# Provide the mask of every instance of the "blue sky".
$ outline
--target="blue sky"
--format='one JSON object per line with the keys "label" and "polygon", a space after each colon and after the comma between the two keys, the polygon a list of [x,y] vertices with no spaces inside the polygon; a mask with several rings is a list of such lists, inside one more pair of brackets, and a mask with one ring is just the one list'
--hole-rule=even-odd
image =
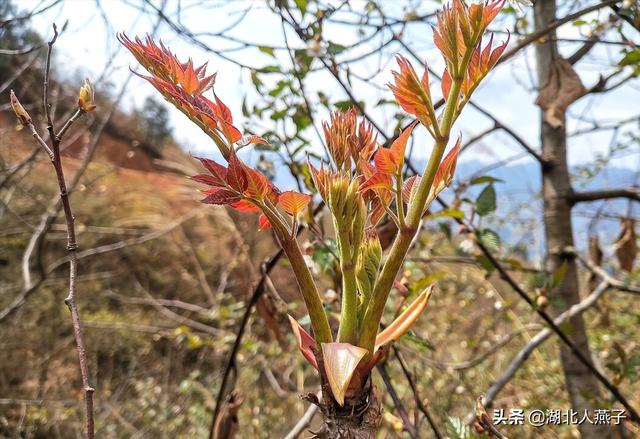
{"label": "blue sky", "polygon": [[[33,20],[34,27],[44,35],[50,34],[50,24],[53,20],[60,25],[68,20],[68,27],[56,45],[58,59],[68,72],[95,78],[107,63],[114,69],[108,78],[115,85],[122,82],[135,62],[130,55],[119,48],[113,32],[123,30],[132,35],[140,35],[153,29],[155,18],[145,15],[124,1],[114,0],[100,2],[102,11],[90,0],[70,0]],[[530,48],[511,62],[497,68],[478,91],[473,99],[517,131],[535,147],[538,143],[538,109],[532,104],[535,97],[532,68],[534,64],[533,52]],[[245,94],[249,101],[256,96],[249,78],[249,71],[179,40],[166,25],[161,25],[156,33],[183,58],[191,56],[197,61],[210,61],[211,68],[218,71],[216,90],[233,110],[237,120],[241,120],[240,105]],[[630,118],[640,95],[640,85],[637,80],[609,94],[584,98],[571,107],[571,114],[599,120],[612,120]],[[183,21],[192,32],[215,32],[237,18],[250,2],[239,0],[227,2],[211,2],[215,7],[203,8],[196,2],[182,2]],[[259,1],[254,1],[252,9],[244,18],[242,24],[228,35],[264,45],[283,46],[280,21]],[[382,57],[372,56],[353,66],[353,72],[365,75],[380,65],[384,66],[381,72],[368,83],[354,82],[355,93],[370,104],[393,96],[383,85],[390,80],[393,54],[402,52],[396,45],[383,52]],[[599,74],[612,71],[611,67],[619,57],[619,46],[603,46],[578,65],[578,71],[587,87],[596,82]],[[489,162],[513,155],[520,150],[507,135],[499,133],[473,148],[465,159]],[[406,31],[406,39],[419,55],[438,71],[442,71],[442,62],[431,41],[431,30],[424,24],[410,26]],[[605,151],[609,144],[610,132],[578,138],[571,142],[571,163],[576,164],[591,160],[595,153]],[[188,149],[207,150],[209,141],[179,113],[173,112],[173,122],[178,137]],[[457,126],[466,138],[492,125],[490,120],[468,107]],[[253,49],[228,52],[228,56],[257,68],[274,62],[270,56]],[[331,41],[347,46],[359,40],[353,27],[334,25],[325,27],[325,33]],[[318,75],[308,84],[309,92],[320,90],[329,95],[341,96],[341,91],[333,79],[328,75]],[[154,90],[142,80],[135,77],[130,86],[125,105],[138,104]],[[371,114],[384,126],[389,126],[390,111],[382,106],[371,110]],[[560,36],[584,39],[581,28],[569,24],[561,28]],[[218,38],[207,38],[207,42],[217,49],[227,49],[237,45]],[[403,1],[392,7],[386,2],[390,14],[401,16]],[[512,26],[512,18],[508,17],[493,26],[498,29]],[[584,123],[574,120],[567,123],[570,131],[586,127]],[[561,46],[562,53],[571,53],[577,43],[566,43]],[[28,9],[40,3],[30,0],[18,2],[22,8]],[[299,47],[301,43],[294,34],[289,34],[291,45]],[[167,12],[174,11],[179,2],[168,2]],[[420,148],[416,151],[424,156],[429,148]],[[621,164],[631,166],[633,162],[626,158]],[[361,51],[371,50],[372,45],[363,45]],[[365,3],[357,1],[352,5],[356,9]],[[434,94],[438,93],[439,85],[434,81]],[[108,17],[110,28],[105,27],[104,17]],[[108,60],[115,50],[115,59]],[[585,19],[596,18],[595,13]],[[279,58],[286,54],[276,52]]]}
{"label": "blue sky", "polygon": [[[53,20],[60,25],[68,20],[68,28],[55,45],[60,66],[72,66],[59,74],[74,74],[96,78],[115,53],[113,68],[108,80],[115,86],[122,82],[135,62],[130,54],[119,47],[114,32],[124,30],[130,35],[141,35],[152,30],[155,22],[154,16],[142,14],[134,5],[143,3],[113,0],[97,2],[90,0],[69,0],[33,20],[34,28],[46,35]],[[534,147],[538,146],[538,109],[535,105],[534,56],[531,46],[510,62],[500,66],[487,78],[474,97],[476,101],[527,140]],[[262,45],[284,46],[280,20],[260,1],[209,1],[206,8],[198,1],[167,2],[166,15],[173,14],[180,3],[182,8],[182,22],[193,32],[217,32],[238,18],[250,4],[252,9],[243,17],[242,24],[226,35]],[[250,82],[249,71],[183,41],[163,23],[155,34],[183,58],[192,57],[198,62],[210,61],[210,70],[218,71],[216,90],[234,113],[237,121],[242,124],[241,104],[245,95],[249,103],[259,98]],[[640,95],[640,82],[636,80],[608,94],[585,97],[570,107],[570,115],[595,120],[613,122],[635,116]],[[380,53],[352,65],[353,74],[365,75],[382,67],[381,72],[366,82],[355,80],[353,86],[356,95],[372,106],[381,99],[391,99],[392,95],[384,85],[390,80],[394,54],[406,54],[396,45],[391,45]],[[522,149],[505,133],[497,132],[472,148],[460,159],[491,163],[517,155]],[[620,55],[620,46],[602,45],[578,64],[577,69],[586,87],[597,82],[599,74],[612,72]],[[587,163],[610,147],[612,131],[604,131],[570,140],[570,163],[574,165]],[[405,41],[438,72],[444,64],[432,43],[432,32],[426,24],[412,24],[404,30]],[[210,141],[178,111],[172,111],[172,122],[177,137],[187,150],[202,153],[213,152]],[[490,120],[468,107],[457,123],[457,128],[466,139],[493,125]],[[327,72],[311,75],[306,88],[311,93],[321,91],[339,101],[345,96],[335,80]],[[347,46],[354,44],[360,39],[354,26],[325,25],[324,36],[333,42]],[[256,68],[274,63],[273,58],[254,49],[246,49],[224,53],[229,57]],[[155,90],[141,79],[133,78],[124,104],[127,108],[138,105]],[[389,131],[394,108],[385,105],[370,109],[370,115]],[[560,28],[560,37],[584,39],[587,27],[569,24]],[[382,2],[389,15],[401,17],[405,6],[414,2]],[[238,45],[222,38],[202,37],[217,50],[227,50]],[[417,157],[426,157],[430,147],[430,139],[418,135]],[[619,166],[638,167],[637,147],[635,153],[614,161]],[[513,27],[513,16],[504,16],[494,23],[493,29],[500,30]],[[570,132],[586,128],[589,124],[572,118],[567,125]],[[570,54],[581,43],[561,43],[561,53]],[[36,7],[39,1],[23,0],[18,3],[24,10]],[[363,53],[371,50],[380,39],[373,39],[371,43],[356,49]],[[608,10],[584,16],[584,20],[608,16]],[[293,47],[302,47],[296,36],[290,32],[289,41]],[[284,51],[276,51],[277,58],[287,63],[288,57]],[[367,2],[353,1],[353,10],[360,10]],[[433,93],[439,95],[439,85],[434,78]],[[352,15],[345,13],[335,17],[349,19]],[[434,5],[426,4],[422,10],[433,10]],[[321,118],[327,117],[326,111],[318,109]],[[635,37],[634,31],[626,31],[626,37]],[[617,35],[611,34],[608,39],[617,39]],[[499,41],[505,35],[495,35]],[[530,20],[532,10],[526,12]],[[105,16],[110,26],[105,26]]]}
{"label": "blue sky", "polygon": [[[55,21],[59,26],[68,21],[67,29],[56,44],[57,64],[55,74],[96,78],[113,56],[113,63],[107,80],[116,89],[129,74],[129,67],[136,67],[134,58],[116,43],[115,31],[126,31],[130,36],[143,35],[154,28],[156,17],[138,11],[138,0],[109,0],[98,3],[92,0],[69,0],[33,20],[33,27],[44,35],[50,35],[50,24]],[[534,104],[536,94],[534,50],[530,46],[509,62],[497,67],[476,93],[473,100],[515,131],[537,150],[539,143],[539,110]],[[225,34],[230,37],[266,46],[284,47],[280,18],[269,10],[262,1],[207,1],[205,8],[202,1],[167,2],[166,14],[170,16],[182,4],[182,23],[193,32],[218,32],[240,17],[248,6],[252,6],[238,27]],[[165,24],[161,24],[155,33],[183,59],[191,57],[198,63],[209,61],[210,71],[217,71],[216,91],[232,110],[238,125],[242,125],[241,105],[244,98],[250,103],[260,99],[251,83],[250,71],[182,40]],[[591,119],[607,125],[640,114],[640,82],[636,79],[610,93],[582,98],[569,109],[568,132],[589,128]],[[354,75],[368,76],[371,71],[381,71],[367,81],[353,80],[354,93],[368,104],[372,117],[389,132],[393,123],[392,117],[396,109],[386,105],[374,107],[380,99],[393,99],[385,84],[390,81],[394,54],[409,55],[392,43],[380,53],[351,65]],[[461,158],[461,173],[517,156],[522,158],[513,162],[521,164],[532,160],[508,134],[498,131],[471,148]],[[600,45],[575,67],[587,88],[597,82],[599,75],[613,72],[620,57],[620,45]],[[569,159],[572,166],[587,164],[606,152],[612,143],[612,130],[606,130],[571,139],[569,143]],[[210,140],[176,110],[172,110],[172,122],[176,137],[187,151],[215,157],[216,151]],[[433,46],[431,29],[426,24],[412,24],[404,30],[405,41],[436,71],[442,71],[443,65],[438,52]],[[202,39],[217,50],[231,50],[224,55],[245,64],[260,67],[275,63],[272,57],[255,49],[232,50],[239,45],[220,38],[206,36]],[[306,90],[312,94],[320,91],[337,101],[346,97],[333,77],[325,72],[309,75]],[[468,106],[455,127],[467,139],[491,126],[493,122]],[[360,40],[356,27],[336,24],[326,24],[322,35],[331,42],[350,47]],[[127,109],[141,104],[146,96],[155,94],[154,89],[142,79],[133,77],[123,104]],[[518,181],[500,189],[507,198],[510,190],[529,191],[532,197],[539,187],[539,171],[521,174]],[[640,169],[639,147],[635,145],[631,150],[611,163],[610,173],[620,168]],[[576,26],[570,23],[559,29],[559,37],[585,40],[589,26]],[[426,157],[432,144],[423,132],[415,138],[417,159]],[[401,17],[406,6],[414,1],[382,2],[389,16]],[[495,30],[513,29],[514,16],[500,16],[493,26]],[[370,52],[382,40],[375,38],[349,54]],[[570,55],[581,43],[560,43],[561,54]],[[25,0],[18,2],[23,9],[35,8],[41,2]],[[294,48],[304,47],[292,31],[287,37]],[[608,16],[608,10],[582,17],[587,21]],[[640,42],[636,31],[624,27],[625,37]],[[286,52],[276,50],[275,55],[285,65],[289,59]],[[317,110],[320,121],[328,117],[326,110],[318,105]],[[614,176],[603,175],[599,181],[620,183]],[[353,1],[353,10],[361,10],[367,2]],[[439,96],[439,84],[434,78],[432,94]],[[610,40],[619,40],[619,36],[612,32],[605,37]],[[435,4],[425,3],[423,11],[432,11]],[[341,13],[336,18],[351,19],[351,13]],[[624,128],[618,134],[618,139],[624,139]],[[528,9],[526,17],[531,20],[532,11]],[[497,40],[504,38],[504,34],[497,34]],[[519,39],[515,36],[511,40],[512,45]],[[626,129],[637,129],[637,123]],[[558,16],[567,13],[560,9]],[[316,141],[312,147],[320,148]]]}

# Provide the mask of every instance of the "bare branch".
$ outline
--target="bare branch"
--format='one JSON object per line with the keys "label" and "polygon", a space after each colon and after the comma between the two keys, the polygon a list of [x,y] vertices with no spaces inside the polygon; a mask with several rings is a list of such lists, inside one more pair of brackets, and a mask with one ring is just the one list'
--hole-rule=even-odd
{"label": "bare branch", "polygon": [[[41,147],[46,151],[49,156],[56,175],[59,191],[59,201],[65,216],[67,232],[67,249],[69,256],[69,279],[68,294],[65,301],[70,310],[74,335],[78,354],[81,378],[85,397],[85,434],[88,439],[94,439],[93,388],[90,384],[85,342],[83,337],[82,326],[76,302],[77,256],[77,244],[75,231],[74,216],[72,212],[60,152],[60,138],[55,135],[51,113],[51,108],[48,101],[49,89],[49,80],[52,48],[58,36],[57,26],[53,23],[54,36],[48,43],[48,49],[45,68],[43,90],[43,101],[47,122],[47,128],[50,134],[51,148],[40,136],[32,123],[28,124],[33,136]],[[58,199],[54,201],[41,222],[41,226],[38,230],[41,234],[33,236],[42,236],[48,227],[50,227],[57,212]],[[32,287],[29,275],[29,258],[23,258],[23,275],[25,275],[25,289],[28,290]],[[26,254],[33,250],[39,240],[32,237]]]}
{"label": "bare branch", "polygon": [[51,113],[51,108],[48,100],[49,98],[49,82],[52,48],[57,39],[58,35],[58,31],[57,27],[55,23],[53,23],[54,36],[47,44],[48,47],[46,59],[46,63],[44,76],[43,99],[44,111],[46,115],[47,121],[47,128],[50,134],[50,137],[53,141],[55,138],[55,134],[53,130],[53,125]]}
{"label": "bare branch", "polygon": [[640,295],[640,287],[624,284],[626,283],[612,276],[603,269],[585,258],[573,249],[564,249],[567,253],[575,255],[585,268],[603,280],[601,281],[607,282],[612,287],[618,290],[635,294]]}
{"label": "bare branch", "polygon": [[573,192],[569,195],[569,199],[572,204],[583,202],[590,202],[608,199],[623,198],[636,201],[640,201],[640,188],[622,188],[620,189],[609,189],[578,192]]}
{"label": "bare branch", "polygon": [[[623,14],[621,8],[615,4],[611,4],[610,7],[613,10],[617,16],[629,24],[635,29],[639,31],[640,31],[640,25],[630,17],[625,14]],[[613,2],[616,3],[618,2]]]}
{"label": "bare branch", "polygon": [[285,439],[297,439],[309,426],[318,409],[318,405],[310,404],[304,414],[284,438]]}
{"label": "bare branch", "polygon": [[[551,336],[554,332],[549,328],[545,328],[536,334],[518,353],[513,359],[503,374],[493,383],[484,396],[483,400],[484,406],[491,406],[497,395],[500,391],[513,377],[517,371],[526,361],[533,351]],[[606,281],[602,281],[592,293],[579,303],[572,306],[554,319],[554,325],[561,325],[574,316],[582,313],[594,305],[611,285]]]}
{"label": "bare branch", "polygon": [[[611,393],[625,408],[629,414],[629,418],[636,423],[640,423],[640,416],[636,410],[620,392],[617,386],[610,381],[604,374],[593,365],[592,361],[583,354],[574,343],[544,310],[536,306],[535,302],[519,284],[508,272],[497,259],[492,252],[480,240],[476,239],[476,244],[478,247],[491,263],[504,281],[543,319],[548,326],[550,331],[556,334],[572,353]],[[462,219],[455,218],[455,221],[464,226],[468,230],[475,235],[477,231],[474,225]],[[438,197],[437,200],[441,206],[448,209],[448,204]]]}
{"label": "bare branch", "polygon": [[416,428],[410,420],[407,412],[392,383],[388,373],[384,364],[378,364],[377,369],[382,378],[386,388],[393,400],[398,414],[402,420],[404,430],[408,433],[410,437],[414,439],[418,438],[418,433]]}
{"label": "bare branch", "polygon": [[427,406],[425,405],[420,397],[418,390],[412,375],[408,370],[403,359],[399,348],[395,344],[392,348],[404,374],[410,386],[414,396],[415,402],[418,408],[425,416],[433,432],[436,439],[441,439],[444,437],[440,431],[434,419]]}
{"label": "bare branch", "polygon": [[512,57],[525,47],[533,43],[542,37],[553,31],[562,25],[589,13],[608,6],[614,5],[620,0],[609,0],[597,3],[581,10],[556,20],[548,26],[533,33],[524,38],[513,48],[505,52],[498,62],[499,65]]}

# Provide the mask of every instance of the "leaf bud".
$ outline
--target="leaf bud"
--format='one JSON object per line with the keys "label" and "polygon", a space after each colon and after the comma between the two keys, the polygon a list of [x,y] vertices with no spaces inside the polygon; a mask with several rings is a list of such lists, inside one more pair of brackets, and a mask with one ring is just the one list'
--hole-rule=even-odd
{"label": "leaf bud", "polygon": [[78,107],[85,112],[89,112],[93,111],[96,107],[94,103],[94,91],[93,86],[89,79],[85,79],[84,85],[80,87],[78,98]]}
{"label": "leaf bud", "polygon": [[10,100],[11,106],[16,115],[23,126],[26,126],[32,123],[32,120],[30,116],[21,104],[18,99],[13,90],[10,90]]}

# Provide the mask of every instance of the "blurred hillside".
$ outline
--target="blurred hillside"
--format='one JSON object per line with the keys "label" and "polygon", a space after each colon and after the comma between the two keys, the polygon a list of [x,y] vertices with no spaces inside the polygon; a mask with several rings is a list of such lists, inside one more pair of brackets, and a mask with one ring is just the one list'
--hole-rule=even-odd
{"label": "blurred hillside", "polygon": [[[232,212],[200,206],[195,186],[185,177],[196,172],[195,161],[181,150],[166,132],[152,144],[149,127],[158,121],[145,119],[144,108],[130,115],[117,110],[107,119],[104,114],[118,102],[109,94],[98,94],[98,109],[75,126],[61,147],[68,180],[80,179],[70,198],[75,211],[80,250],[79,299],[91,353],[92,372],[96,374],[103,413],[127,418],[129,411],[142,414],[149,432],[188,431],[205,427],[205,410],[211,406],[211,391],[238,318],[256,275],[255,270],[274,247],[268,234],[254,233],[254,218],[245,216],[240,223]],[[79,380],[68,312],[63,302],[67,279],[63,218],[57,216],[32,254],[28,265],[34,287],[24,288],[22,259],[57,197],[55,177],[45,155],[39,151],[29,134],[18,129],[14,115],[4,110],[0,115],[0,150],[2,201],[0,208],[0,358],[0,437],[74,437],[79,429],[76,401]],[[14,59],[0,68],[1,101],[7,103],[9,86],[19,92],[34,121],[42,118],[38,104],[42,85],[42,50],[37,51],[27,70],[17,76],[25,58]],[[54,82],[56,114],[61,121],[74,107],[77,84]],[[117,429],[104,428],[102,437],[120,436]],[[170,412],[174,430],[163,427]],[[15,298],[23,298],[24,304],[14,308]],[[268,339],[272,336],[265,330],[256,331]],[[34,35],[32,44],[41,44]],[[204,419],[194,423],[193,416]]]}
{"label": "blurred hillside", "polygon": [[[102,437],[205,437],[223,364],[235,336],[235,330],[262,263],[276,249],[268,232],[255,232],[255,218],[219,208],[198,205],[196,187],[177,170],[195,171],[194,161],[171,142],[158,154],[150,151],[135,133],[134,118],[120,113],[97,140],[96,154],[72,197],[77,219],[80,244],[79,303],[87,334],[92,374],[97,385],[98,434]],[[441,291],[433,300],[426,318],[400,344],[418,378],[419,391],[441,395],[430,403],[437,416],[467,416],[469,398],[486,389],[494,375],[517,350],[519,338],[542,327],[538,322],[517,317],[522,304],[495,274],[487,278],[470,256],[458,249],[459,237],[448,238],[434,224],[423,237],[404,276],[408,284],[438,280]],[[59,216],[31,264],[34,275],[43,269],[47,279],[27,297],[23,307],[0,321],[2,361],[0,369],[0,436],[13,437],[76,437],[81,428],[79,379],[68,311],[62,300],[66,294],[67,270],[64,260],[64,227]],[[244,403],[238,416],[244,437],[277,437],[284,434],[306,408],[296,395],[317,389],[286,330],[285,312],[304,317],[285,261],[271,276],[276,289],[261,302],[239,356],[239,386]],[[41,154],[31,167],[15,176],[11,191],[3,190],[0,242],[0,309],[5,309],[22,289],[22,256],[47,204],[56,196],[52,171]],[[539,350],[497,402],[498,406],[518,403],[537,408],[550,401],[563,401],[560,376],[550,378],[549,370],[560,370],[553,344]],[[630,307],[630,297],[620,297],[589,313],[592,319],[607,323],[595,332],[596,345],[605,355],[635,337],[633,317],[616,312]],[[20,163],[34,148],[27,133],[19,132],[6,113],[2,117],[0,149],[4,164]],[[64,158],[69,176],[78,170],[91,135],[91,123],[72,134]],[[313,253],[319,272],[331,272],[332,254],[320,251]],[[389,412],[385,418],[385,428],[392,436],[398,420]],[[397,292],[389,309],[394,309],[406,299]],[[547,435],[531,432],[520,437],[556,437],[552,428]],[[547,389],[542,393],[521,390],[521,386]],[[523,274],[521,280],[534,286],[536,278]],[[398,378],[401,372],[393,365],[389,372]],[[327,296],[336,317],[337,303]],[[510,342],[492,355],[484,353]],[[444,255],[459,253],[458,260]]]}
{"label": "blurred hillside", "polygon": [[[73,126],[63,144],[63,160],[68,181],[78,181],[71,194],[79,242],[78,304],[85,329],[92,382],[95,386],[97,438],[206,438],[223,370],[247,305],[260,277],[262,264],[278,249],[269,231],[258,232],[256,215],[199,203],[199,187],[188,179],[200,166],[175,139],[162,102],[150,100],[125,112],[122,93],[109,84],[109,69],[96,83],[98,109]],[[9,106],[9,89],[14,89],[44,133],[42,107],[44,41],[24,20],[0,27],[0,49],[27,48],[21,54],[0,57],[0,438],[72,438],[82,436],[82,393],[70,318],[64,299],[67,293],[66,234],[63,215],[55,211],[58,194],[53,169],[28,132],[19,129]],[[437,287],[424,316],[397,344],[415,384],[415,394],[397,361],[385,363],[399,397],[412,406],[418,396],[450,438],[453,419],[466,419],[476,401],[504,372],[515,357],[545,326],[477,250],[472,239],[447,212],[428,217],[399,281],[403,287],[392,290],[385,323],[424,286],[435,281]],[[287,312],[309,325],[286,259],[280,261],[267,279],[265,292],[251,317],[231,377],[242,403],[237,411],[238,438],[283,438],[309,407],[298,395],[318,391],[316,375],[302,358],[288,327]],[[497,209],[478,222],[492,233],[491,249],[523,288],[543,306],[551,273],[544,272],[539,165],[531,163],[494,166],[470,159],[459,166],[453,187],[444,193],[448,200],[468,197],[467,210],[486,185],[466,186],[472,177],[489,175],[497,179]],[[585,313],[594,359],[636,407],[640,402],[640,319],[636,295],[612,290]],[[494,408],[569,409],[556,340],[541,344],[494,399]],[[336,248],[329,217],[321,215],[300,238],[334,326],[339,312]],[[627,200],[608,201],[574,212],[578,245],[585,250],[594,230],[605,253],[603,269],[620,276],[612,245],[620,231],[619,218],[629,212]],[[575,170],[576,188],[614,187],[636,183],[637,172],[596,162]],[[52,91],[57,126],[72,113],[83,77],[60,78],[55,74],[65,70],[54,58]],[[503,426],[509,438],[578,438],[576,426]],[[278,184],[292,188],[297,162],[261,150]],[[381,438],[406,438],[392,396],[383,392],[385,411]],[[593,275],[580,271],[582,298],[592,292]],[[298,131],[288,139],[303,156],[309,144]],[[7,1],[0,4],[0,19],[15,12]],[[623,281],[637,285],[638,265]],[[374,374],[375,386],[386,389],[378,373]],[[278,92],[263,95],[286,103]],[[270,118],[275,127],[286,114]],[[303,105],[290,107],[301,117]],[[432,433],[423,419],[420,430]],[[597,402],[609,408],[609,399]]]}

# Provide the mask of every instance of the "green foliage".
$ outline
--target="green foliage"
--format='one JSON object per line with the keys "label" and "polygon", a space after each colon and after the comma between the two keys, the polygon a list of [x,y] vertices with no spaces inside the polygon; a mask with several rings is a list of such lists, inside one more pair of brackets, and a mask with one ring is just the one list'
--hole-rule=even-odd
{"label": "green foliage", "polygon": [[[8,21],[7,18],[18,16],[26,12],[20,10],[14,3],[8,1],[0,2],[0,50],[14,50],[40,46],[43,42],[39,34],[31,29],[30,21],[26,20],[12,20]],[[10,73],[7,68],[20,60],[15,57],[9,56],[4,54],[0,54],[0,79],[5,80],[9,77]]]}
{"label": "green foliage", "polygon": [[622,67],[626,67],[628,66],[633,68],[635,75],[640,75],[640,49],[633,49],[625,53],[619,64]]}
{"label": "green foliage", "polygon": [[336,276],[339,269],[339,261],[338,257],[339,249],[336,240],[327,238],[322,241],[321,245],[316,246],[313,253],[313,261],[317,264],[321,271],[328,274],[332,277]]}
{"label": "green foliage", "polygon": [[153,97],[147,97],[144,102],[142,109],[137,114],[138,120],[142,130],[145,139],[151,143],[156,152],[160,152],[172,137],[172,129],[170,123],[170,119],[169,112],[164,103]]}
{"label": "green foliage", "polygon": [[454,417],[449,417],[447,421],[445,426],[447,434],[453,439],[478,439],[486,437],[485,435],[479,435],[474,432],[462,419]]}
{"label": "green foliage", "polygon": [[487,185],[479,195],[476,200],[476,211],[479,216],[485,216],[495,211],[497,206],[495,187],[492,183]]}
{"label": "green foliage", "polygon": [[482,244],[484,244],[487,248],[493,252],[496,252],[500,250],[500,238],[496,232],[490,229],[484,228],[486,229],[481,229],[477,232],[478,238]]}

